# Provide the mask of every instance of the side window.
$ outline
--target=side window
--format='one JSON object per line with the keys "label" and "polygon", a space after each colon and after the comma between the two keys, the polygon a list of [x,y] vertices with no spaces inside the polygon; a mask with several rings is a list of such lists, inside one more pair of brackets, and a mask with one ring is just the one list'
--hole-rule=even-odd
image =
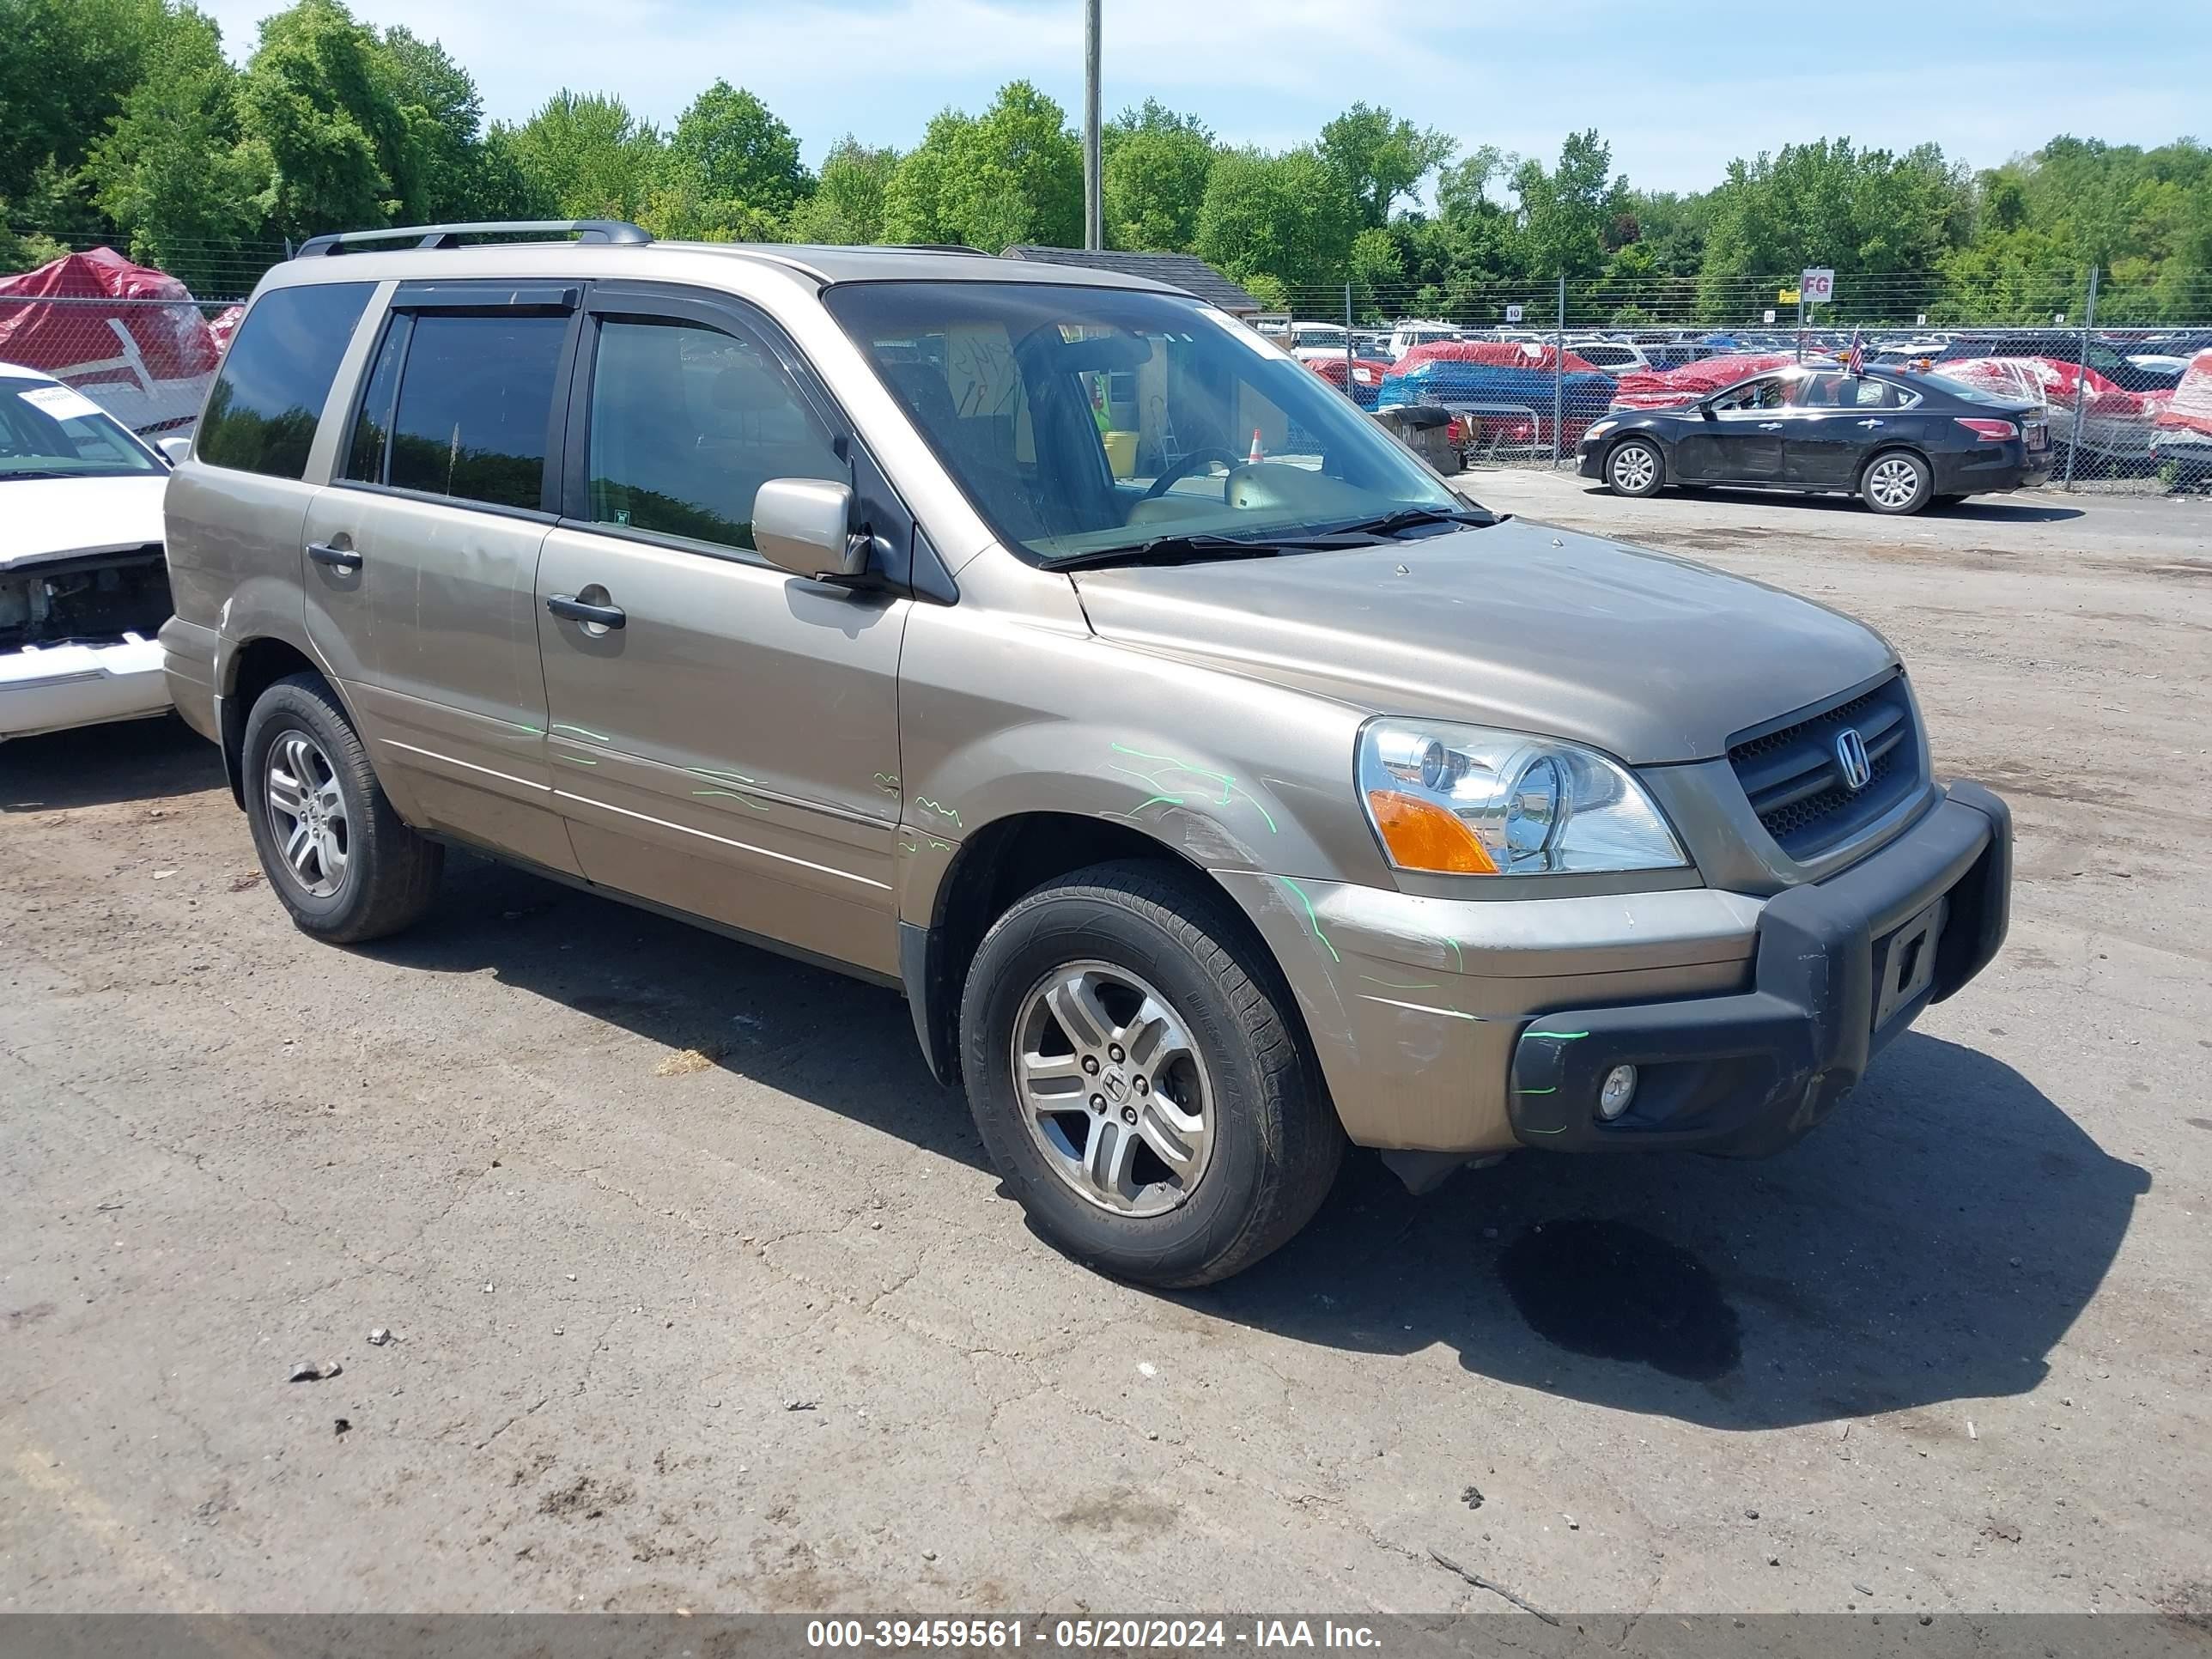
{"label": "side window", "polygon": [[270,289],[251,307],[227,349],[198,428],[195,456],[208,465],[295,479],[302,477],[313,436],[342,357],[373,290],[369,283],[305,285]]}
{"label": "side window", "polygon": [[391,422],[385,481],[394,488],[489,505],[530,509],[540,507],[554,386],[569,319],[558,315],[477,314],[426,312],[415,316],[408,331]]}
{"label": "side window", "polygon": [[606,320],[600,327],[590,395],[587,517],[591,522],[634,527],[750,550],[754,498],[763,483],[778,477],[806,477],[850,483],[850,469],[781,362],[762,344],[740,334],[682,321]]}
{"label": "side window", "polygon": [[1752,380],[1729,390],[1714,401],[1713,407],[1721,411],[1768,410],[1782,407],[1789,382],[1778,374]]}
{"label": "side window", "polygon": [[402,362],[413,319],[409,315],[396,313],[390,319],[373,365],[350,437],[343,477],[355,481],[380,483],[386,482],[392,420]]}

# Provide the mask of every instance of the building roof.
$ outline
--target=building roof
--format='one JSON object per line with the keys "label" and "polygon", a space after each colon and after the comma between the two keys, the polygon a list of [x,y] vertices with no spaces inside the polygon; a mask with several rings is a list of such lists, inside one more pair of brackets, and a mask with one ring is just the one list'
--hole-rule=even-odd
{"label": "building roof", "polygon": [[1005,258],[1102,270],[1153,281],[1182,289],[1233,314],[1255,314],[1266,309],[1256,298],[1195,255],[1181,253],[1076,250],[1018,244],[1004,249]]}

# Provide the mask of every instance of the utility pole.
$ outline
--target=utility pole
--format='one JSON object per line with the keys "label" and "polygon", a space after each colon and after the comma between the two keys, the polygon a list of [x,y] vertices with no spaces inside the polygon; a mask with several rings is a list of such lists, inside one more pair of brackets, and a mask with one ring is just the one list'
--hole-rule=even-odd
{"label": "utility pole", "polygon": [[1084,141],[1085,194],[1085,248],[1091,251],[1103,250],[1103,185],[1101,168],[1101,0],[1085,0],[1085,76]]}

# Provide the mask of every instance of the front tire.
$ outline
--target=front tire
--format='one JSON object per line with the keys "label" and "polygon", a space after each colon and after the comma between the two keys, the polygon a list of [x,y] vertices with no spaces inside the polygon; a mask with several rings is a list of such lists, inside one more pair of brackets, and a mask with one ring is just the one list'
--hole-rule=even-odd
{"label": "front tire", "polygon": [[1893,450],[1879,454],[1869,462],[1861,477],[1860,494],[1869,507],[1879,514],[1901,516],[1918,513],[1929,505],[1933,496],[1933,475],[1928,462],[1911,452]]}
{"label": "front tire", "polygon": [[434,899],[444,848],[416,833],[398,817],[374,776],[363,746],[330,686],[318,676],[302,673],[276,681],[259,696],[248,717],[242,750],[244,793],[251,831],[268,883],[303,932],[332,943],[357,943],[395,933],[419,919]]}
{"label": "front tire", "polygon": [[1664,460],[1657,447],[1644,438],[1628,438],[1615,445],[1607,456],[1605,472],[1607,485],[1615,495],[1636,500],[1656,495],[1664,483]]}
{"label": "front tire", "polygon": [[1142,863],[1098,865],[1054,881],[1014,904],[987,933],[969,969],[960,1013],[970,1111],[1001,1175],[1041,1234],[1074,1257],[1119,1278],[1171,1289],[1224,1279],[1280,1247],[1306,1223],[1326,1195],[1343,1156],[1344,1133],[1294,1031],[1288,991],[1226,904],[1194,879]]}

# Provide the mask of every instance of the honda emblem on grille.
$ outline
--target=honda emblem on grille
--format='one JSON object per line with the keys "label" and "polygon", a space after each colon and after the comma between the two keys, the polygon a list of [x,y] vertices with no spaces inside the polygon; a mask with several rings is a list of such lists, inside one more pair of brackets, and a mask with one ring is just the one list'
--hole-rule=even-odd
{"label": "honda emblem on grille", "polygon": [[1848,788],[1855,793],[1863,788],[1871,780],[1871,763],[1863,738],[1856,728],[1845,728],[1837,735],[1834,748],[1843,780]]}

